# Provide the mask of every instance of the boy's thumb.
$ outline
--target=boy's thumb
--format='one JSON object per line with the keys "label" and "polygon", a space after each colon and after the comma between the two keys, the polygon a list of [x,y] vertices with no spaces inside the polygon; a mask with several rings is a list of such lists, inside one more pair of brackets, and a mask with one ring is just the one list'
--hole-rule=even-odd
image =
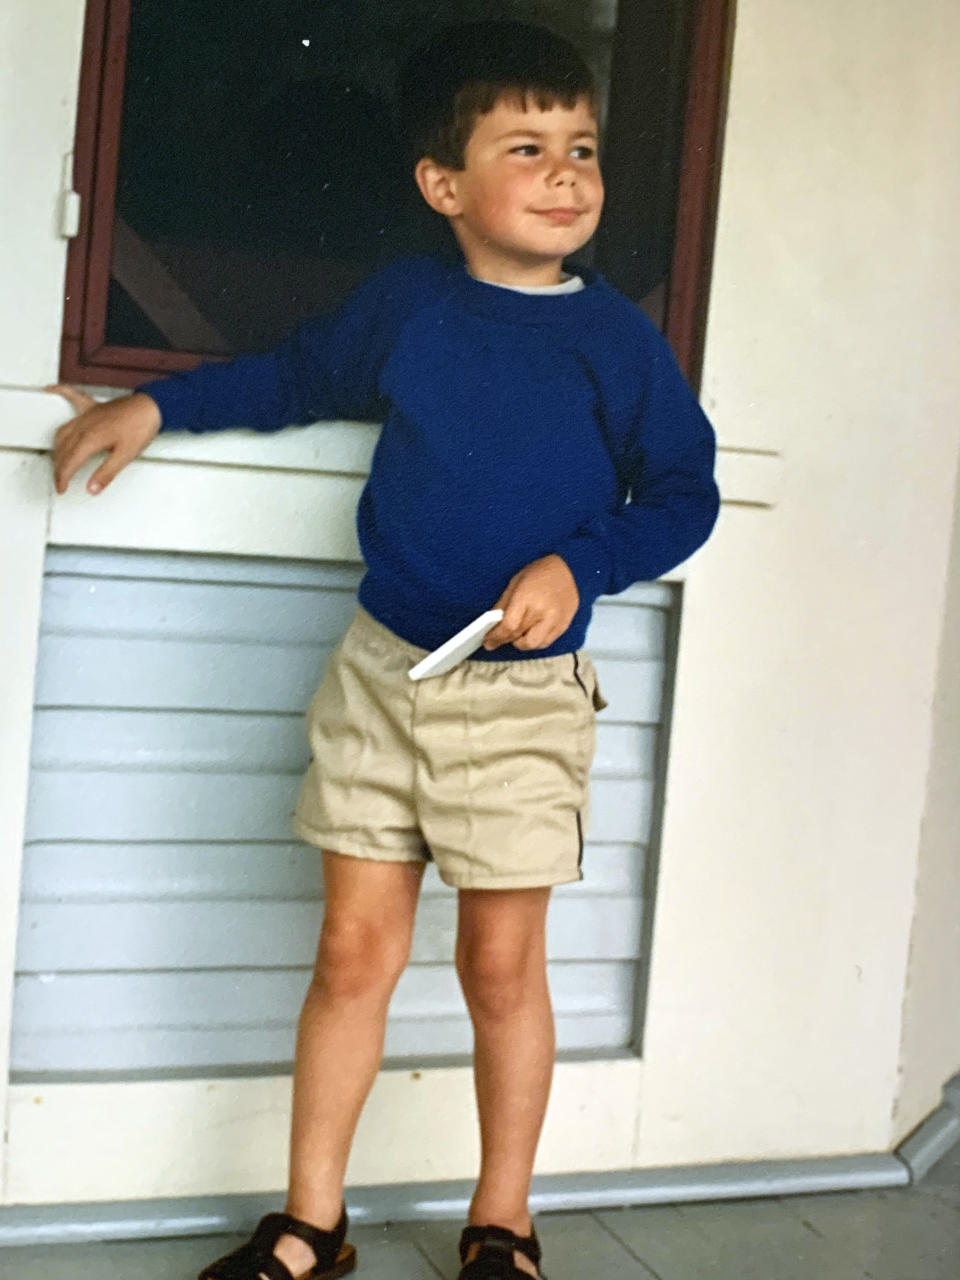
{"label": "boy's thumb", "polygon": [[67,384],[49,384],[43,389],[49,393],[58,395],[65,399],[76,411],[78,415],[96,406],[98,402],[90,395]]}
{"label": "boy's thumb", "polygon": [[513,575],[508,584],[496,602],[489,607],[493,608],[501,608],[505,610],[520,578],[522,571]]}

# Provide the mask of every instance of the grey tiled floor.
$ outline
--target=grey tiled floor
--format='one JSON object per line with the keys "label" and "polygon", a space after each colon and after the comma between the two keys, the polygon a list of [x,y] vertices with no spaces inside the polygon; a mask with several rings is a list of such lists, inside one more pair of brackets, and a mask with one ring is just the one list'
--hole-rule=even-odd
{"label": "grey tiled floor", "polygon": [[[548,1280],[607,1280],[629,1276],[641,1280],[958,1280],[960,1276],[960,1145],[913,1188],[851,1192],[539,1216],[537,1222]],[[96,1244],[79,1247],[39,1246],[0,1249],[0,1275],[6,1280],[192,1280],[203,1266],[239,1243],[241,1238],[220,1236]],[[399,1223],[384,1227],[353,1227],[349,1233],[359,1252],[357,1280],[454,1280],[458,1223]]]}

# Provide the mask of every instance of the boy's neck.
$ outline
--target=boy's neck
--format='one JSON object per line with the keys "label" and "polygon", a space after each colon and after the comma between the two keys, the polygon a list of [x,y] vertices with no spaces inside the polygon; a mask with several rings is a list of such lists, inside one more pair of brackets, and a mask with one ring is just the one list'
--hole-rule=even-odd
{"label": "boy's neck", "polygon": [[559,285],[563,281],[562,259],[523,263],[517,262],[495,253],[464,249],[467,272],[476,279],[484,282],[509,286],[532,287]]}

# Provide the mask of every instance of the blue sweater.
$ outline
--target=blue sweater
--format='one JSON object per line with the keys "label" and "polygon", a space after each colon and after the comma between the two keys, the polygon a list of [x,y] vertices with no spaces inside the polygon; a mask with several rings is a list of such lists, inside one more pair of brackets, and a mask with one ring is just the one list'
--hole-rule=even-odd
{"label": "blue sweater", "polygon": [[383,425],[357,511],[358,538],[366,566],[358,600],[381,623],[414,644],[431,650],[496,601],[516,571],[551,552],[563,557],[573,573],[581,599],[567,631],[547,648],[534,651],[505,646],[473,655],[478,660],[529,659],[574,651],[582,645],[595,598],[664,574],[704,543],[718,517],[719,497],[714,480],[715,436],[659,331],[635,305],[592,271],[578,267],[586,286],[574,294],[528,295],[476,280],[463,268],[428,258],[405,258],[362,283],[334,315],[305,322],[275,351],[213,364],[141,386],[161,408],[163,432],[185,428],[197,432],[243,426],[265,431],[327,419],[381,420]]}

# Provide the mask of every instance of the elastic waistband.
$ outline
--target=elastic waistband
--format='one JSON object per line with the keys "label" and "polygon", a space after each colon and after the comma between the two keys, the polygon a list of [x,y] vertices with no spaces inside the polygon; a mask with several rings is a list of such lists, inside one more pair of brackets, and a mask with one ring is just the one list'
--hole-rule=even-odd
{"label": "elastic waistband", "polygon": [[[397,635],[374,617],[358,602],[353,624],[360,632],[383,644],[388,644],[398,652],[410,659],[411,663],[416,663],[426,656],[429,651],[413,644]],[[470,665],[495,671],[520,667],[569,665],[574,652],[581,654],[581,650],[538,658],[534,657],[502,661],[465,659]]]}

